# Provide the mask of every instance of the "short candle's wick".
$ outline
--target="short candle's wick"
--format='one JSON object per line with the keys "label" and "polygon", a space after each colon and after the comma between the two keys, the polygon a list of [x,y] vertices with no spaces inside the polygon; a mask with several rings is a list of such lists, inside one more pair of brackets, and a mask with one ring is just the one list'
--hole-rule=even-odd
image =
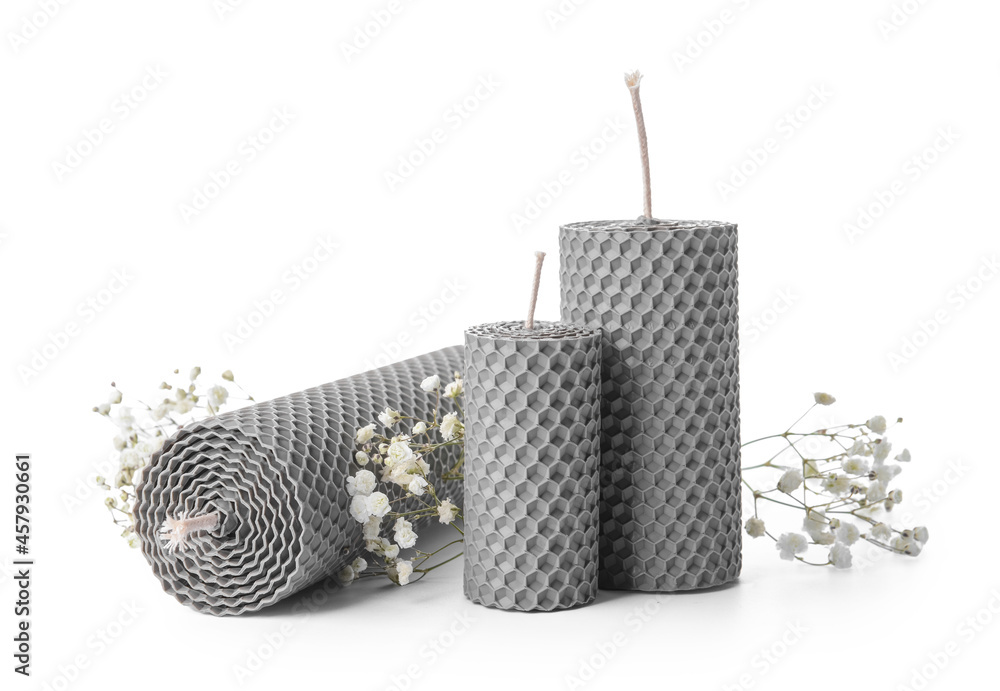
{"label": "short candle's wick", "polygon": [[534,329],[534,316],[539,289],[542,267],[545,256],[545,252],[535,251],[536,263],[529,309],[528,316],[524,325],[526,329]]}
{"label": "short candle's wick", "polygon": [[167,517],[160,529],[161,538],[165,540],[164,548],[169,552],[182,551],[188,546],[190,537],[194,534],[202,531],[213,530],[218,527],[221,517],[220,513],[216,511],[195,517],[188,517],[183,512],[176,518]]}
{"label": "short candle's wick", "polygon": [[642,76],[638,70],[632,73],[625,73],[625,81],[630,91],[636,120],[639,139],[643,177],[644,195],[644,216],[648,219],[652,219],[650,173],[647,139],[639,91]]}

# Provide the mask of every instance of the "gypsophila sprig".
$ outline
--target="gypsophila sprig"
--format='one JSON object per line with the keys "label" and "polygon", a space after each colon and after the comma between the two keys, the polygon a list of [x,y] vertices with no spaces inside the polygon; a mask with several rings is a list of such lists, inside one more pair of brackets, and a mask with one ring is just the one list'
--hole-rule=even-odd
{"label": "gypsophila sprig", "polygon": [[[358,561],[338,572],[338,580],[345,586],[361,577],[386,577],[396,585],[405,585],[422,577],[434,569],[460,556],[463,531],[461,513],[450,497],[442,497],[438,491],[440,482],[462,479],[461,469],[464,461],[464,427],[460,402],[464,392],[461,376],[457,372],[445,386],[438,374],[427,378],[420,383],[421,393],[435,399],[432,419],[423,420],[388,407],[377,415],[377,420],[357,430],[355,434],[356,449],[354,459],[358,469],[347,481],[347,491],[351,495],[350,514],[362,527],[368,559],[360,559],[361,568],[356,568]],[[454,528],[460,536],[430,553],[416,547],[419,537],[416,524],[423,519],[431,519]],[[452,445],[461,449],[457,463],[439,477],[432,477],[428,460],[432,455]],[[457,544],[458,553],[449,556]],[[454,409],[443,411],[445,405]]]}
{"label": "gypsophila sprig", "polygon": [[[759,438],[743,444],[745,459],[747,446],[765,442],[778,445],[777,451],[760,463],[743,466],[743,483],[752,492],[753,516],[746,521],[745,530],[751,538],[767,538],[773,541],[780,559],[847,570],[852,566],[852,549],[860,540],[897,554],[917,556],[929,539],[927,527],[893,528],[890,518],[894,507],[903,501],[903,491],[890,485],[912,456],[906,448],[889,461],[893,446],[886,435],[890,427],[885,417],[876,415],[861,423],[836,425],[809,432],[793,430],[816,406],[832,406],[837,400],[828,393],[815,393],[813,406],[784,432]],[[775,510],[765,520],[760,514],[764,504]]]}
{"label": "gypsophila sprig", "polygon": [[[172,383],[162,381],[157,390],[167,392],[155,406],[141,401],[129,401],[113,381],[107,401],[94,407],[93,411],[109,420],[115,427],[111,462],[116,469],[112,478],[97,475],[95,484],[104,491],[103,502],[130,547],[136,548],[141,544],[134,528],[132,512],[141,475],[155,454],[172,434],[187,424],[254,401],[237,383],[231,371],[227,370],[220,375],[221,383],[210,385],[203,382],[201,367],[193,367],[185,377],[178,369],[173,371]],[[184,548],[189,534],[213,527],[212,516],[168,516],[161,530],[164,547],[171,551]]]}

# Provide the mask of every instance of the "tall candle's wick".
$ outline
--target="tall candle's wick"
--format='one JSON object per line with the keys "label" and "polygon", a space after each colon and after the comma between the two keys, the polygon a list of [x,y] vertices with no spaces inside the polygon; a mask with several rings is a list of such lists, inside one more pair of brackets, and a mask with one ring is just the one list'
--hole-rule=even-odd
{"label": "tall candle's wick", "polygon": [[528,316],[524,325],[526,329],[534,329],[534,316],[539,289],[542,267],[545,256],[545,252],[535,251],[536,263],[529,309]]}
{"label": "tall candle's wick", "polygon": [[625,74],[625,81],[630,91],[638,130],[643,177],[644,195],[644,216],[648,219],[652,219],[650,173],[647,139],[639,91],[642,76],[638,71]]}

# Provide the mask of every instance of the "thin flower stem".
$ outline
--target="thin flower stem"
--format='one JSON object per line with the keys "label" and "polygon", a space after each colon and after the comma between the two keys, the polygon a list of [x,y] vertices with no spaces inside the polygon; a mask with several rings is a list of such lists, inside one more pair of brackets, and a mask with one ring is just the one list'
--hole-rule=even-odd
{"label": "thin flower stem", "polygon": [[797,424],[803,419],[815,408],[817,404],[815,403],[807,409],[802,415],[791,424],[790,424],[786,430],[786,434],[790,432],[791,428]]}
{"label": "thin flower stem", "polygon": [[464,555],[461,552],[433,566],[425,568],[415,569],[420,572],[425,574],[446,564]]}

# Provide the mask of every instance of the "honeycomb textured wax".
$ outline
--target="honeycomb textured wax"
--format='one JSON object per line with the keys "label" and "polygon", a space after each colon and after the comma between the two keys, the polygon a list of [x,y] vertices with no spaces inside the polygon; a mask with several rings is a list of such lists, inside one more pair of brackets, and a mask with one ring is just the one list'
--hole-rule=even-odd
{"label": "honeycomb textured wax", "polygon": [[[422,379],[436,374],[446,381],[463,369],[463,348],[456,346],[197,422],[179,430],[153,458],[139,483],[134,518],[143,553],[165,590],[193,609],[216,615],[238,614],[268,606],[340,570],[363,551],[362,526],[350,516],[346,478],[356,471],[354,435],[357,429],[371,423],[385,406],[426,419],[432,417],[436,397],[419,389]],[[167,516],[207,514],[218,510],[222,517],[216,529],[192,537],[188,549],[169,552],[157,532]],[[435,475],[457,463],[458,447],[447,447],[429,457]],[[443,497],[461,504],[461,482],[443,483]],[[400,488],[383,484],[378,487],[392,498],[400,496]],[[392,510],[399,506],[417,507],[413,497]]]}
{"label": "honeycomb textured wax", "polygon": [[466,331],[466,416],[464,593],[476,603],[507,610],[548,611],[589,603],[597,593],[600,414],[600,330],[538,321],[533,329],[525,329],[519,321],[478,326]]}
{"label": "honeycomb textured wax", "polygon": [[717,586],[738,578],[741,566],[737,257],[737,226],[723,223],[642,219],[569,224],[559,230],[562,319],[603,329],[600,585],[604,588],[650,591],[675,591]]}

